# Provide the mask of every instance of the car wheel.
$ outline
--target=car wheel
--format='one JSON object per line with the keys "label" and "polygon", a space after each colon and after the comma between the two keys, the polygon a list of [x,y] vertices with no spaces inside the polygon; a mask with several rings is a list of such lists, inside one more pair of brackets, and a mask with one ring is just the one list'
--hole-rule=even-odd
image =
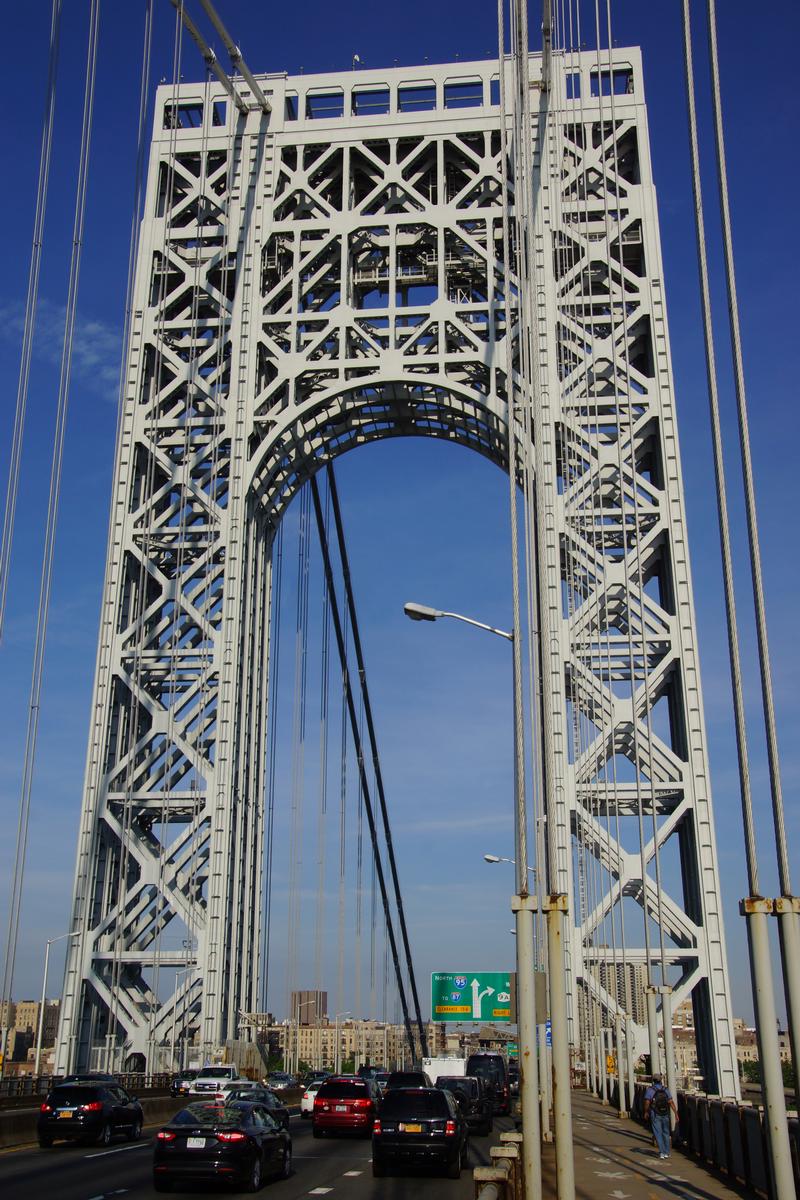
{"label": "car wheel", "polygon": [[323,1137],[323,1131],[317,1127],[312,1127],[312,1134],[313,1138],[318,1139]]}
{"label": "car wheel", "polygon": [[159,1176],[154,1176],[153,1181],[153,1186],[155,1191],[161,1193],[169,1192],[171,1189],[171,1183],[170,1181]]}
{"label": "car wheel", "polygon": [[281,1174],[281,1178],[286,1179],[290,1177],[292,1170],[292,1148],[290,1144],[285,1150]]}
{"label": "car wheel", "polygon": [[373,1158],[372,1165],[372,1174],[374,1178],[383,1178],[386,1174],[386,1168],[384,1164]]}
{"label": "car wheel", "polygon": [[107,1121],[103,1123],[97,1139],[98,1143],[104,1146],[108,1146],[112,1139],[112,1131],[111,1124]]}
{"label": "car wheel", "polygon": [[38,1143],[41,1148],[48,1148],[52,1147],[53,1141],[52,1137],[42,1136],[38,1136]]}
{"label": "car wheel", "polygon": [[128,1140],[132,1142],[138,1141],[140,1139],[142,1131],[142,1121],[136,1118],[128,1133]]}
{"label": "car wheel", "polygon": [[483,1124],[482,1131],[482,1136],[490,1136],[493,1131],[493,1121],[490,1119]]}
{"label": "car wheel", "polygon": [[458,1153],[452,1163],[448,1165],[446,1174],[449,1179],[460,1179],[461,1169],[461,1154]]}
{"label": "car wheel", "polygon": [[262,1167],[260,1155],[255,1158],[252,1166],[246,1190],[251,1193],[259,1191],[262,1183]]}

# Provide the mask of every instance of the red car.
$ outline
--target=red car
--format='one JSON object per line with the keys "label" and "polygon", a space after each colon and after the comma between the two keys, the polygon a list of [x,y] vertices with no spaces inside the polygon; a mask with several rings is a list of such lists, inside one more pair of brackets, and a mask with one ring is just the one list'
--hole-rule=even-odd
{"label": "red car", "polygon": [[373,1122],[378,1110],[380,1099],[376,1084],[371,1080],[352,1075],[333,1076],[322,1084],[315,1097],[312,1116],[312,1132],[316,1139],[328,1133],[353,1131],[367,1137],[371,1135]]}

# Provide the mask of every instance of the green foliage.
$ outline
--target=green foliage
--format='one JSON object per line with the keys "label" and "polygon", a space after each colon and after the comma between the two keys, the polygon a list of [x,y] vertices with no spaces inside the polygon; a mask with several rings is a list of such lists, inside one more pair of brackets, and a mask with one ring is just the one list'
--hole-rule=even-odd
{"label": "green foliage", "polygon": [[311,1074],[313,1069],[310,1064],[303,1060],[299,1060],[296,1074],[302,1076]]}
{"label": "green foliage", "polygon": [[[762,1080],[761,1063],[757,1060],[740,1063],[740,1074],[746,1082],[761,1084]],[[796,1079],[794,1067],[791,1061],[784,1061],[781,1063],[784,1088],[794,1090],[796,1086]]]}
{"label": "green foliage", "polygon": [[341,1074],[351,1074],[355,1073],[355,1062],[354,1058],[350,1058],[343,1061],[341,1065]]}

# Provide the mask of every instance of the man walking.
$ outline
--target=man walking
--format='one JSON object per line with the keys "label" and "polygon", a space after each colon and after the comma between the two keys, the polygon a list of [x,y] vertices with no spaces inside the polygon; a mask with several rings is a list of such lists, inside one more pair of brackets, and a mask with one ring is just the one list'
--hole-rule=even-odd
{"label": "man walking", "polygon": [[665,1160],[670,1157],[671,1141],[671,1126],[670,1111],[674,1112],[677,1120],[677,1109],[669,1091],[663,1084],[661,1074],[655,1074],[652,1078],[652,1083],[645,1092],[644,1105],[644,1119],[646,1123],[649,1119],[658,1150],[660,1159]]}

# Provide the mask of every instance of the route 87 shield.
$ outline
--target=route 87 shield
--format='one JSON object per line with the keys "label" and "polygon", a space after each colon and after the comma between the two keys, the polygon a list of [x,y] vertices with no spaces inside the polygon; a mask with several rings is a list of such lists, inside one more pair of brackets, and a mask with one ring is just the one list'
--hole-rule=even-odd
{"label": "route 87 shield", "polygon": [[510,1022],[516,1019],[513,1010],[513,974],[509,972],[465,972],[461,973],[435,972],[431,976],[431,1013],[433,1021],[479,1021]]}

